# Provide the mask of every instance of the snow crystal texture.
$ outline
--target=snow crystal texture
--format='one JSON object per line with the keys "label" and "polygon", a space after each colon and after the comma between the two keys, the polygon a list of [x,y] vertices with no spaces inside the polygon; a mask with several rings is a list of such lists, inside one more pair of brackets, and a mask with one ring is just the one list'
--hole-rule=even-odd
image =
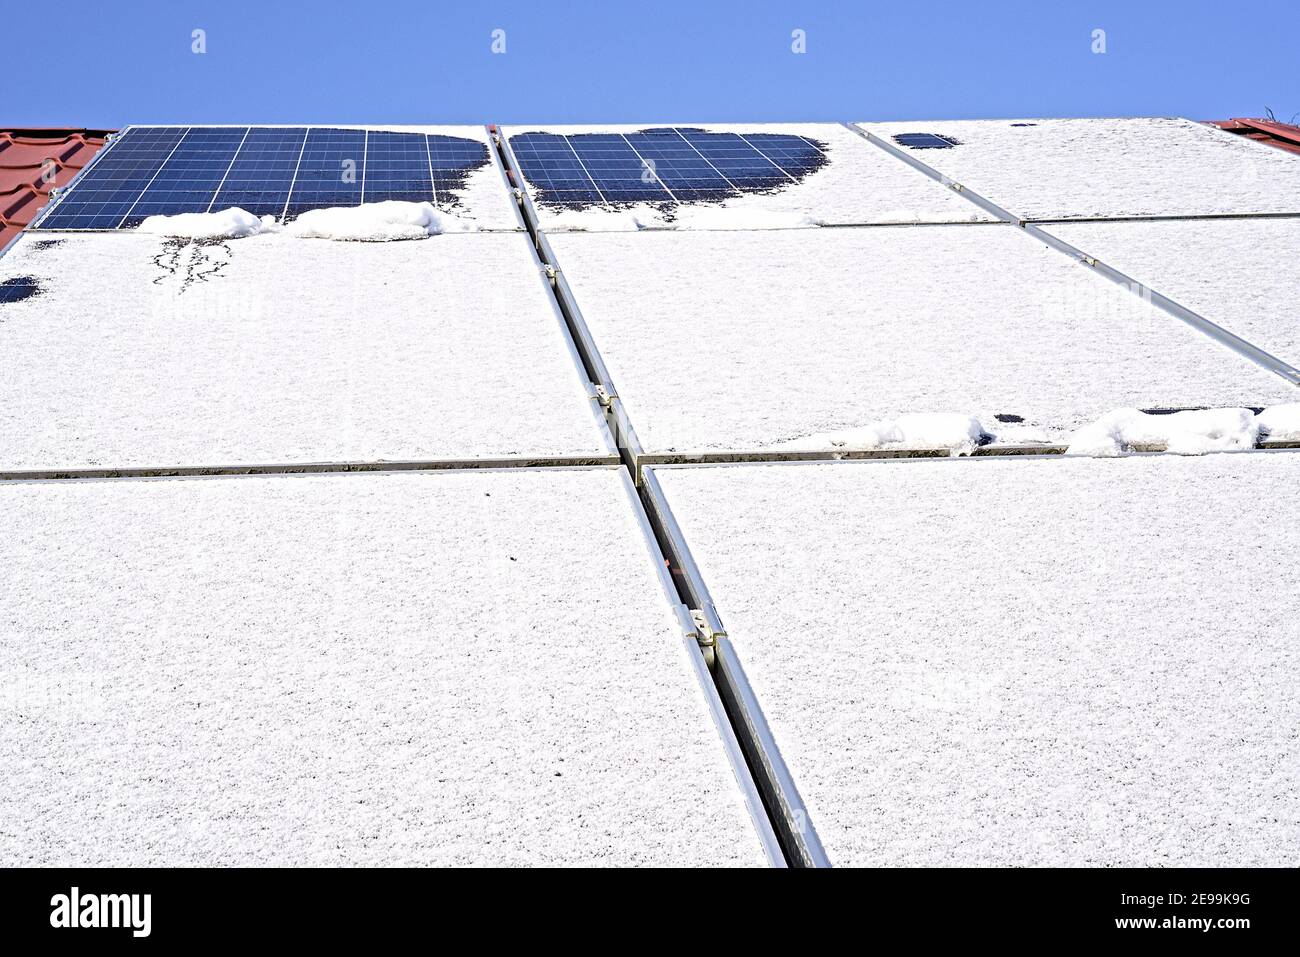
{"label": "snow crystal texture", "polygon": [[824,230],[556,235],[552,245],[647,451],[751,449],[864,426],[910,413],[947,413],[976,417],[992,427],[998,414],[1016,415],[1059,436],[1117,407],[1266,406],[1295,400],[1294,388],[1134,295],[1005,224]]}
{"label": "snow crystal texture", "polygon": [[899,133],[927,132],[956,138],[961,144],[951,149],[920,149],[907,151],[936,170],[1017,215],[1033,219],[1152,215],[1197,215],[1225,213],[1300,212],[1300,162],[1291,154],[1191,120],[1176,118],[1127,118],[1123,119],[1065,119],[926,121],[858,124],[887,141]]}
{"label": "snow crystal texture", "polygon": [[[657,126],[700,126],[711,132],[781,134],[808,137],[827,145],[828,164],[802,181],[771,192],[750,194],[721,203],[685,204],[679,211],[684,228],[705,229],[753,228],[757,223],[774,229],[820,224],[988,221],[992,217],[905,164],[899,163],[840,124],[682,124],[623,126],[583,126],[513,127],[504,129],[506,137],[527,131],[567,135],[591,133],[630,133]],[[539,207],[540,224],[547,230],[634,230],[641,226],[674,226],[654,206],[645,203],[637,206],[576,211],[544,206]],[[693,217],[693,210],[718,210]]]}
{"label": "snow crystal texture", "polygon": [[1294,866],[1300,863],[1300,710],[1300,623],[1295,616],[1300,574],[1290,556],[1300,512],[1300,453],[1254,451],[1193,458],[896,460],[787,466],[656,469],[833,864],[847,865]]}
{"label": "snow crystal texture", "polygon": [[605,446],[559,318],[523,234],[446,235],[409,243],[332,243],[271,234],[209,244],[129,234],[66,237],[52,247],[26,236],[0,264],[0,276],[15,270],[41,278],[44,294],[0,308],[0,468],[113,467],[605,453]]}
{"label": "snow crystal texture", "polygon": [[[1192,221],[1051,224],[1048,231],[1292,365],[1300,368],[1300,323],[1295,304],[1300,301],[1300,219],[1221,219]],[[1292,157],[1292,162],[1300,168],[1300,157]]]}
{"label": "snow crystal texture", "polygon": [[0,767],[0,862],[6,866],[457,865],[762,865],[763,856],[699,686],[617,470],[527,472],[488,472],[7,483],[0,487],[0,539],[6,544],[6,571],[0,589]]}

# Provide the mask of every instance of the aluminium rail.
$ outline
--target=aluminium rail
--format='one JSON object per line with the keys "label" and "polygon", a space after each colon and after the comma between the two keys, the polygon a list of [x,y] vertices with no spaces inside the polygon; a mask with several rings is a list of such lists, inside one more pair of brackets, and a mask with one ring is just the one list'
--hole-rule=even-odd
{"label": "aluminium rail", "polygon": [[600,395],[633,490],[638,519],[647,529],[678,600],[692,616],[697,642],[730,731],[722,735],[725,745],[734,739],[745,762],[742,767],[732,763],[739,779],[751,778],[760,794],[767,824],[775,831],[786,863],[799,867],[829,867],[830,863],[799,792],[777,746],[748,679],[653,471],[639,467],[644,453],[609,372],[543,229],[508,139],[497,127],[488,131],[511,177],[513,192],[587,375]]}

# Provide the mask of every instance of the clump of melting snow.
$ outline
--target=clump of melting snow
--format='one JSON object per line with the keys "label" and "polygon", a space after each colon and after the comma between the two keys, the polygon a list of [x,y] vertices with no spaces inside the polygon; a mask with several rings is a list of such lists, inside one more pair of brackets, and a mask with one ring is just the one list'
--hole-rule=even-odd
{"label": "clump of melting snow", "polygon": [[425,238],[444,233],[477,231],[477,225],[439,210],[427,202],[384,201],[352,207],[325,208],[306,211],[285,228],[272,216],[258,217],[237,207],[218,212],[152,216],[146,219],[137,227],[138,231],[162,236],[198,239],[232,239],[282,231],[297,238],[320,238],[336,240],[382,242]]}
{"label": "clump of melting snow", "polygon": [[287,228],[288,234],[301,238],[319,238],[336,240],[380,242],[419,239],[439,234],[476,231],[476,226],[451,214],[436,209],[432,204],[391,200],[351,207],[314,209],[302,213]]}
{"label": "clump of melting snow", "polygon": [[1300,441],[1300,403],[1291,403],[1267,408],[1256,416],[1256,423],[1261,437],[1273,441]]}
{"label": "clump of melting snow", "polygon": [[223,239],[238,238],[279,231],[281,227],[273,216],[258,217],[238,207],[233,207],[222,211],[202,213],[188,213],[173,215],[157,215],[146,218],[137,228],[138,232],[165,236],[198,239]]}
{"label": "clump of melting snow", "polygon": [[889,448],[947,448],[953,456],[968,454],[985,441],[988,435],[977,417],[952,413],[914,413],[900,416],[895,419],[878,421],[862,427],[816,434],[787,443],[781,447],[800,450],[842,449],[846,451],[862,451]]}
{"label": "clump of melting snow", "polygon": [[1106,414],[1095,422],[1076,431],[1070,438],[1067,454],[1097,456],[1115,456],[1132,452],[1138,446],[1165,447],[1168,452],[1189,455],[1220,451],[1247,450],[1255,447],[1260,431],[1259,418],[1248,408],[1229,408],[1185,411],[1166,414],[1149,414],[1136,409],[1119,409]]}

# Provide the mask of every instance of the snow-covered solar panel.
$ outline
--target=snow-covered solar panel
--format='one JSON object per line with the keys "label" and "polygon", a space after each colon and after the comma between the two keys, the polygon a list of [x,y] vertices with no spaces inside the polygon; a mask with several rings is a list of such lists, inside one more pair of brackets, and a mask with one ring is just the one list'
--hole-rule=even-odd
{"label": "snow-covered solar panel", "polygon": [[0,530],[7,562],[0,594],[0,698],[10,709],[0,728],[0,763],[5,769],[0,860],[5,866],[323,865],[763,865],[765,857],[709,709],[692,649],[670,609],[620,469],[0,483]]}
{"label": "snow-covered solar panel", "polygon": [[[959,146],[917,155],[937,171],[1019,216],[1036,219],[1163,215],[1237,214],[1267,212],[1300,212],[1300,165],[1295,156],[1198,122],[1175,118],[1136,118],[1128,119],[1041,119],[1032,121],[972,120],[926,123],[932,133],[957,139]],[[895,134],[915,132],[916,123],[891,122],[858,124],[889,143]]]}
{"label": "snow-covered solar panel", "polygon": [[[385,200],[433,203],[441,208],[476,215],[480,212],[490,228],[513,228],[515,223],[484,131],[474,127],[373,129],[357,127],[199,127],[132,127],[114,139],[39,222],[38,228],[65,230],[132,229],[149,216],[218,211],[235,206],[255,214],[290,220],[309,209],[352,206]],[[499,194],[489,201],[484,184]]]}
{"label": "snow-covered solar panel", "polygon": [[1296,316],[1300,295],[1300,219],[1282,218],[1230,219],[1184,221],[1051,224],[1046,230],[1188,307],[1295,367],[1300,365],[1300,317]]}
{"label": "snow-covered solar panel", "polygon": [[955,225],[912,228],[554,235],[551,243],[646,451],[751,450],[920,412],[976,416],[989,426],[997,415],[1014,415],[1056,437],[1115,408],[1262,406],[1295,401],[1294,387],[1010,225]]}
{"label": "snow-covered solar panel", "polygon": [[450,234],[413,242],[341,243],[270,234],[225,241],[169,239],[129,232],[107,235],[23,236],[0,263],[0,274],[39,282],[39,294],[0,306],[0,469],[202,466],[328,461],[609,455],[612,451],[525,233]]}
{"label": "snow-covered solar panel", "polygon": [[1300,770],[1295,759],[1295,728],[1300,725],[1300,624],[1295,615],[1300,575],[1289,556],[1300,515],[1300,453],[1255,452],[1188,458],[895,460],[832,464],[655,469],[832,864],[884,866],[1295,866],[1300,863]]}
{"label": "snow-covered solar panel", "polygon": [[503,130],[546,229],[621,230],[641,227],[684,228],[755,228],[801,226],[822,222],[840,224],[891,222],[961,222],[989,219],[985,213],[866,143],[860,136],[838,124],[725,124],[721,125],[516,127]]}

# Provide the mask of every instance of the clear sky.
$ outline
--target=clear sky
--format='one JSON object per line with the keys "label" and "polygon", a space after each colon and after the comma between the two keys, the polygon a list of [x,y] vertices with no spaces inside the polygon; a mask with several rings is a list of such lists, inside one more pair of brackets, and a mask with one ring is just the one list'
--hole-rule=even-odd
{"label": "clear sky", "polygon": [[[1300,0],[1042,0],[886,2],[656,0],[652,2],[445,2],[292,2],[288,0],[168,0],[7,2],[2,16],[10,47],[0,98],[0,125],[120,126],[133,122],[354,122],[358,123],[922,119],[1040,116],[1182,115],[1197,119],[1263,114],[1268,107],[1283,121],[1300,111]],[[795,30],[804,31],[806,53],[792,52]],[[194,30],[204,30],[206,52],[194,53]],[[494,30],[504,31],[504,53],[493,53]],[[1096,30],[1104,31],[1105,52],[1094,52]]]}

